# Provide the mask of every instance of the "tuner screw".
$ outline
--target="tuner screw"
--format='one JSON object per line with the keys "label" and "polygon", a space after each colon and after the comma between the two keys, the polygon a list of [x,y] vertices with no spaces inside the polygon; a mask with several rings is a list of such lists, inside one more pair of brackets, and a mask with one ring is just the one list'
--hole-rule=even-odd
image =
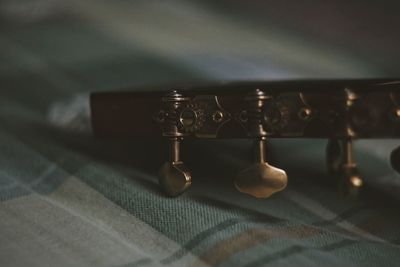
{"label": "tuner screw", "polygon": [[215,111],[213,115],[212,116],[214,122],[218,123],[222,122],[223,118],[224,118],[224,114],[220,111]]}
{"label": "tuner screw", "polygon": [[184,128],[188,128],[194,126],[197,120],[197,114],[194,110],[186,108],[180,113],[179,121],[180,119],[180,122]]}
{"label": "tuner screw", "polygon": [[198,130],[203,126],[205,119],[204,114],[204,110],[196,105],[192,103],[183,108],[182,110],[178,116],[179,116],[179,130],[180,130],[186,133],[192,133]]}
{"label": "tuner screw", "polygon": [[298,113],[298,117],[303,120],[305,121],[308,120],[312,117],[312,110],[310,108],[306,107],[302,108],[301,108]]}

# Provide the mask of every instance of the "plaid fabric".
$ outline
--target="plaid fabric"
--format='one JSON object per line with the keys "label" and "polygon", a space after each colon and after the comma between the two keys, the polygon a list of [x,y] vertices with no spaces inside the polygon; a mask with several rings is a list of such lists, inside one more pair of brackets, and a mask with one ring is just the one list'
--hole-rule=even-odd
{"label": "plaid fabric", "polygon": [[[325,140],[280,140],[272,142],[269,149],[277,165],[288,170],[290,182],[287,190],[268,199],[258,200],[239,193],[233,188],[232,177],[247,164],[250,156],[249,141],[194,141],[184,143],[184,156],[194,176],[193,188],[178,198],[166,198],[157,185],[157,167],[162,164],[164,147],[158,140],[142,140],[123,142],[92,139],[89,129],[87,92],[130,86],[136,87],[180,81],[227,79],[266,79],[312,77],[366,77],[394,75],[398,67],[392,59],[399,55],[395,4],[381,13],[382,9],[371,3],[341,5],[328,1],[323,4],[295,4],[299,12],[292,11],[283,18],[286,6],[260,3],[255,7],[238,1],[226,2],[175,1],[167,3],[116,1],[36,1],[17,4],[13,1],[2,1],[0,7],[2,22],[0,29],[0,266],[294,266],[398,266],[400,259],[400,218],[398,203],[382,194],[367,198],[342,198],[337,194],[331,178],[326,175],[324,159]],[[363,174],[369,184],[383,189],[394,196],[399,194],[400,177],[390,167],[387,157],[398,141],[358,141],[356,153]],[[319,23],[303,19],[312,14]],[[361,19],[367,15],[374,19],[366,22]],[[381,27],[368,28],[373,22]]]}

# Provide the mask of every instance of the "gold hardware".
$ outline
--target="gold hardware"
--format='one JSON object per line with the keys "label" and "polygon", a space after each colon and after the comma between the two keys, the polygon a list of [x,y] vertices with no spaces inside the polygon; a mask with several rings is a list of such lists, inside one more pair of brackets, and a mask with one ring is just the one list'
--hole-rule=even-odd
{"label": "gold hardware", "polygon": [[367,111],[364,107],[360,106],[357,109],[356,101],[359,101],[360,96],[350,89],[346,88],[345,91],[346,101],[345,136],[340,142],[337,140],[330,140],[327,150],[328,154],[327,157],[328,163],[328,167],[332,173],[336,174],[338,180],[339,192],[345,195],[357,195],[360,189],[363,185],[363,180],[360,175],[356,164],[353,158],[353,138],[357,136],[357,134],[354,128],[356,126],[363,125],[365,122],[357,118],[361,116],[367,116]]}
{"label": "gold hardware", "polygon": [[243,193],[246,193],[258,198],[265,198],[271,196],[272,194],[282,190],[286,187],[287,183],[287,176],[285,171],[272,166],[267,163],[265,159],[265,137],[261,137],[255,141],[255,153],[256,162],[248,168],[239,173],[235,180],[235,185],[238,190]]}
{"label": "gold hardware", "polygon": [[395,111],[395,116],[398,118],[400,118],[400,108],[397,108]]}
{"label": "gold hardware", "polygon": [[338,181],[339,191],[344,195],[356,195],[361,187],[363,186],[363,179],[359,174],[357,166],[353,158],[352,138],[346,138],[340,142],[336,139],[330,139],[327,146],[327,165],[329,172],[337,177]]}
{"label": "gold hardware", "polygon": [[223,113],[222,112],[218,110],[217,112],[216,110],[212,116],[214,122],[218,123],[222,122],[222,121],[224,117]]}
{"label": "gold hardware", "polygon": [[175,196],[179,195],[185,191],[191,184],[192,180],[191,175],[189,171],[180,159],[180,145],[181,137],[176,137],[170,139],[171,145],[170,152],[171,154],[169,162],[164,163],[160,170],[160,175],[159,182],[162,187],[169,196]]}
{"label": "gold hardware", "polygon": [[274,167],[268,164],[265,159],[265,137],[262,137],[255,141],[256,162],[248,168],[244,170],[238,174],[235,180],[235,185],[237,189],[241,192],[246,193],[258,198],[266,198],[277,192],[282,190],[286,187],[287,183],[287,176],[284,170]]}
{"label": "gold hardware", "polygon": [[170,159],[161,167],[160,172],[159,182],[164,191],[170,196],[176,196],[184,192],[191,184],[192,179],[190,173],[180,158],[180,142],[182,141],[183,137],[189,134],[179,126],[188,127],[196,123],[197,115],[191,110],[185,108],[190,99],[183,96],[174,90],[162,98],[163,109],[160,110],[157,117],[163,131],[163,136],[168,137],[170,142]]}
{"label": "gold hardware", "polygon": [[262,90],[256,89],[253,93],[249,94],[245,99],[247,103],[247,109],[240,112],[238,117],[242,124],[245,128],[249,137],[255,137],[255,162],[249,167],[238,174],[235,180],[235,187],[241,192],[246,193],[258,198],[265,198],[270,196],[274,193],[283,190],[287,184],[287,176],[285,171],[270,165],[266,162],[265,155],[265,143],[266,137],[269,133],[266,129],[266,125],[265,121],[269,121],[270,118],[277,119],[278,124],[280,121],[280,115],[279,111],[275,109],[270,110],[274,112],[265,112],[265,108],[269,100],[273,97],[265,94]]}
{"label": "gold hardware", "polygon": [[187,108],[185,108],[180,114],[179,119],[182,126],[186,128],[191,127],[196,123],[197,118],[197,114],[194,110]]}
{"label": "gold hardware", "polygon": [[200,127],[197,128],[194,132],[194,136],[201,138],[216,138],[221,127],[226,123],[231,120],[231,114],[223,108],[219,102],[218,97],[213,95],[201,95],[193,98],[192,103],[197,106],[202,110],[202,115],[198,117],[202,122]]}
{"label": "gold hardware", "polygon": [[305,120],[309,120],[311,118],[312,114],[312,110],[310,108],[306,107],[300,109],[298,115],[300,119]]}

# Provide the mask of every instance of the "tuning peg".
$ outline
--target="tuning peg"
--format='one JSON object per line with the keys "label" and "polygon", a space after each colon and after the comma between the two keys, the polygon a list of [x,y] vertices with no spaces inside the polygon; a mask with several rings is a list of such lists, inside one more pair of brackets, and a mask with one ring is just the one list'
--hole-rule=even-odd
{"label": "tuning peg", "polygon": [[338,182],[339,192],[345,195],[357,195],[360,189],[363,185],[363,180],[359,173],[356,163],[354,161],[353,157],[352,138],[346,138],[341,141],[334,139],[329,140],[327,147],[327,167],[330,172],[338,177]]}
{"label": "tuning peg", "polygon": [[185,108],[191,99],[182,95],[175,90],[174,90],[166,94],[162,99],[161,109],[155,114],[154,118],[161,126],[164,136],[168,138],[170,143],[170,160],[163,164],[160,170],[159,183],[166,193],[170,196],[176,196],[184,192],[191,184],[192,179],[189,171],[180,158],[180,144],[183,139],[183,137],[189,134],[180,126],[185,127],[188,123],[192,123],[196,118],[189,114],[189,118],[185,112]]}
{"label": "tuning peg", "polygon": [[159,182],[162,187],[168,195],[172,196],[176,196],[184,192],[191,184],[192,178],[190,173],[180,158],[180,144],[181,138],[176,137],[170,139],[170,160],[163,165],[160,170],[160,175]]}
{"label": "tuning peg", "polygon": [[237,189],[241,192],[246,193],[258,198],[266,198],[270,196],[274,193],[282,190],[286,187],[287,183],[287,177],[286,172],[278,168],[272,166],[267,163],[265,159],[265,137],[261,137],[255,141],[255,156],[256,162],[248,168],[244,170],[238,174],[235,180],[235,185]]}

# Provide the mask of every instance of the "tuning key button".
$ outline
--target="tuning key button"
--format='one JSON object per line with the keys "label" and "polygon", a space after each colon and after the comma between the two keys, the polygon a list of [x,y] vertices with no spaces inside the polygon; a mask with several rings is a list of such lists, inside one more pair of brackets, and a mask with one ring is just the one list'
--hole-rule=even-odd
{"label": "tuning key button", "polygon": [[170,159],[161,167],[160,172],[159,182],[161,186],[164,190],[169,196],[177,196],[184,192],[192,183],[192,179],[191,175],[189,171],[180,158],[180,145],[181,137],[170,138]]}
{"label": "tuning key button", "polygon": [[249,167],[238,174],[235,180],[235,185],[237,189],[241,192],[246,193],[258,198],[266,198],[277,192],[282,190],[286,187],[287,183],[287,176],[285,171],[270,165],[265,161],[265,138],[261,138],[255,141],[255,162]]}

